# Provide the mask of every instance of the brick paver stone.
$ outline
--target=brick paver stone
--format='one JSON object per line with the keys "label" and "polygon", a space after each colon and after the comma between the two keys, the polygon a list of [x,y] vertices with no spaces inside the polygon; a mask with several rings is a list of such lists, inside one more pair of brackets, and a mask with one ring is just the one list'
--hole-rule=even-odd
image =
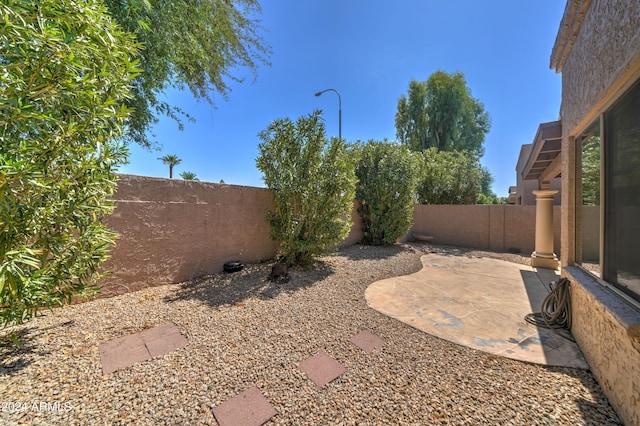
{"label": "brick paver stone", "polygon": [[138,362],[144,361],[170,352],[176,349],[186,346],[188,342],[175,325],[169,323],[149,329],[142,332],[129,335],[118,338],[102,343],[99,348],[103,374],[109,374],[117,370],[131,366]]}
{"label": "brick paver stone", "polygon": [[146,330],[140,333],[141,337],[147,348],[151,357],[161,356],[172,351],[186,346],[188,343],[187,339],[181,334],[179,329],[173,323],[169,323]]}
{"label": "brick paver stone", "polygon": [[263,424],[276,414],[276,410],[262,394],[257,387],[251,387],[238,395],[224,402],[213,409],[213,413],[220,426],[258,426]]}
{"label": "brick paver stone", "polygon": [[150,359],[151,357],[144,343],[139,334],[131,334],[101,344],[99,348],[103,374],[109,374],[119,369],[127,367],[139,362]]}
{"label": "brick paver stone", "polygon": [[346,371],[345,367],[331,357],[326,352],[322,351],[316,355],[302,362],[299,366],[306,374],[317,386],[321,387],[338,377]]}
{"label": "brick paver stone", "polygon": [[349,339],[352,343],[368,353],[372,352],[373,350],[380,349],[384,345],[384,341],[380,338],[374,334],[367,330],[364,330]]}

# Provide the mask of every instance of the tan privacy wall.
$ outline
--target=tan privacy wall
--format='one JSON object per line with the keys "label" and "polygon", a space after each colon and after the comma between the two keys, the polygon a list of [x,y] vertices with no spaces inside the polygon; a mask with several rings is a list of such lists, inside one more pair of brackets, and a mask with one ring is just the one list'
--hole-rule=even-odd
{"label": "tan privacy wall", "polygon": [[352,225],[348,236],[343,242],[338,245],[338,247],[346,247],[361,242],[363,238],[362,220],[358,212],[359,204],[358,202],[354,200],[353,209],[351,213],[351,217]]}
{"label": "tan privacy wall", "polygon": [[[412,231],[433,236],[433,243],[445,244],[498,251],[518,251],[525,254],[533,252],[535,248],[535,218],[536,206],[512,205],[416,205],[414,211],[414,223]],[[560,206],[554,206],[554,247],[556,253],[560,254]]]}
{"label": "tan privacy wall", "polygon": [[266,212],[273,207],[270,190],[260,188],[188,181],[177,179],[163,179],[126,175],[120,175],[117,192],[114,198],[117,204],[115,212],[106,220],[107,226],[120,234],[106,267],[113,270],[113,275],[101,281],[102,289],[100,297],[107,297],[147,287],[179,282],[195,277],[222,271],[224,262],[231,260],[254,262],[275,257],[277,245],[271,240],[265,218]]}
{"label": "tan privacy wall", "polygon": [[[271,240],[265,217],[267,211],[273,208],[271,191],[261,188],[125,175],[121,175],[115,199],[117,206],[115,212],[106,219],[106,224],[120,235],[106,267],[114,273],[101,281],[101,298],[159,285],[181,282],[199,276],[221,272],[225,261],[238,260],[248,263],[275,258],[278,245]],[[535,234],[535,206],[483,205],[415,205],[413,231],[433,235],[435,243],[501,251],[514,250],[529,254],[534,250]],[[353,224],[349,236],[338,246],[343,247],[361,242],[363,234],[361,221],[355,201],[351,216]],[[555,209],[556,245],[559,240],[559,208]],[[400,240],[412,239],[410,233]]]}

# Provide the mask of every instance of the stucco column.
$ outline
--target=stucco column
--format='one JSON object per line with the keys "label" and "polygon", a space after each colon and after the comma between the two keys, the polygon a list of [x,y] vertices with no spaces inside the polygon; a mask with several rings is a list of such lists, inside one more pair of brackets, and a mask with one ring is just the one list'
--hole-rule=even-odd
{"label": "stucco column", "polygon": [[531,256],[531,263],[533,267],[556,269],[559,267],[559,262],[554,250],[554,235],[553,212],[553,207],[554,195],[559,191],[546,189],[533,191],[533,193],[536,197],[536,217],[535,240],[535,250]]}

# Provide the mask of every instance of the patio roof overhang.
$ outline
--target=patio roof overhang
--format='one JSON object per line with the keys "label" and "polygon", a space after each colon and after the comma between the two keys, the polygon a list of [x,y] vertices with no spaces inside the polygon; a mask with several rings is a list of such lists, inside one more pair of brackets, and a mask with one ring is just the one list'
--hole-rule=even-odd
{"label": "patio roof overhang", "polygon": [[535,179],[541,181],[548,181],[561,175],[561,170],[562,121],[552,121],[554,122],[541,123],[538,128],[529,157],[522,172],[522,176],[523,180]]}

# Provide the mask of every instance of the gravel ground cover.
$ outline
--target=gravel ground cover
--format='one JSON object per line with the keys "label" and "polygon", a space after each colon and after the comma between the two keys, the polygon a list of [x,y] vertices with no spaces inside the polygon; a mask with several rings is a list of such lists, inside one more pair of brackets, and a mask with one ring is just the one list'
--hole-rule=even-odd
{"label": "gravel ground cover", "polygon": [[[441,340],[368,308],[363,291],[372,281],[415,272],[421,267],[420,255],[431,252],[456,256],[489,256],[526,264],[528,257],[417,243],[387,247],[352,246],[322,258],[312,269],[290,271],[290,281],[275,283],[266,280],[272,264],[250,264],[241,272],[208,276],[180,284],[162,286],[55,310],[22,326],[0,331],[23,337],[22,348],[6,342],[0,349],[0,424],[52,424],[77,425],[125,424],[148,425],[216,424],[211,408],[256,385],[278,412],[267,424],[416,425],[437,424],[592,425],[621,424],[590,371],[530,364],[498,357]],[[190,344],[172,353],[102,376],[98,347],[99,343],[169,322],[175,324],[187,338]],[[322,350],[346,367],[346,373],[320,389],[297,366]],[[348,340],[362,330],[369,330],[384,340],[383,348],[367,354]]]}

